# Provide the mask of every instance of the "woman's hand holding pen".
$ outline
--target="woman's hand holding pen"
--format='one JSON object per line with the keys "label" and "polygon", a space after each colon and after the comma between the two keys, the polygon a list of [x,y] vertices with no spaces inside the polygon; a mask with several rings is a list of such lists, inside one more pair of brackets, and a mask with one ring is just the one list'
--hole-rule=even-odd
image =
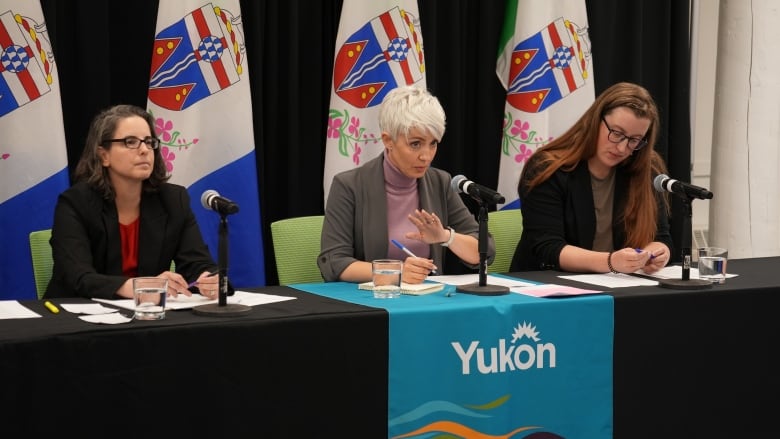
{"label": "woman's hand holding pen", "polygon": [[391,242],[409,256],[404,262],[402,281],[408,283],[421,283],[430,274],[437,275],[437,267],[434,265],[433,260],[418,257],[406,247],[398,241],[392,238]]}
{"label": "woman's hand holding pen", "polygon": [[436,268],[432,260],[418,257],[409,256],[404,261],[402,276],[402,281],[406,283],[415,284],[422,283]]}
{"label": "woman's hand holding pen", "polygon": [[608,263],[611,264],[611,268],[621,273],[632,273],[644,267],[650,259],[650,253],[640,249],[628,248],[624,248],[619,250],[616,250],[608,256]]}
{"label": "woman's hand holding pen", "polygon": [[660,270],[666,266],[670,258],[670,252],[665,244],[657,242],[653,242],[644,251],[649,253],[650,257],[642,269],[646,274],[651,274]]}
{"label": "woman's hand holding pen", "polygon": [[210,272],[205,270],[198,278],[198,279],[187,286],[197,286],[200,291],[200,294],[211,299],[218,297],[219,287],[219,276],[218,271]]}
{"label": "woman's hand holding pen", "polygon": [[669,249],[662,243],[654,242],[649,244],[646,248],[626,248],[614,251],[611,255],[609,261],[614,269],[623,273],[632,273],[642,269],[643,272],[650,274],[656,272],[665,266],[669,260]]}
{"label": "woman's hand holding pen", "polygon": [[190,297],[192,293],[188,289],[188,285],[186,280],[181,274],[174,272],[166,271],[155,277],[168,280],[168,290],[167,295],[170,297],[175,297],[179,294],[183,294]]}
{"label": "woman's hand holding pen", "polygon": [[157,276],[159,278],[164,278],[168,280],[168,297],[176,297],[179,293],[190,297],[192,294],[189,288],[193,286],[198,286],[202,296],[212,298],[216,298],[219,290],[219,277],[217,271],[213,272],[205,271],[200,275],[196,281],[188,283],[182,275],[176,272],[166,271]]}

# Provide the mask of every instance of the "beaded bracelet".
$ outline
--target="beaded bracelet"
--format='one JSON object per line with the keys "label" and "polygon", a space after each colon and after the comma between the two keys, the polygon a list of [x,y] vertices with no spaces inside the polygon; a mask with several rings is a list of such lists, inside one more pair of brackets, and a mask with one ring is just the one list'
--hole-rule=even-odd
{"label": "beaded bracelet", "polygon": [[614,268],[611,262],[611,258],[614,252],[610,252],[608,255],[608,261],[607,259],[608,267],[611,273],[615,273],[616,274],[621,273]]}

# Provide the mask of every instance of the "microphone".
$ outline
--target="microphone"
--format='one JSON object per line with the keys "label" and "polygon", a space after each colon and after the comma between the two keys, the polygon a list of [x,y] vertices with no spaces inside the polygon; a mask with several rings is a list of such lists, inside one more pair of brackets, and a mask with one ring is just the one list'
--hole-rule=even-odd
{"label": "microphone", "polygon": [[653,184],[656,191],[661,192],[669,192],[679,196],[688,198],[709,199],[713,199],[713,193],[704,188],[693,185],[673,179],[664,174],[660,174],[655,177]]}
{"label": "microphone", "polygon": [[204,208],[215,211],[223,215],[227,215],[237,213],[239,210],[239,206],[232,201],[219,195],[219,193],[214,190],[206,190],[201,197],[201,203]]}
{"label": "microphone", "polygon": [[505,198],[500,194],[486,187],[480,185],[469,180],[464,175],[456,175],[451,182],[451,186],[454,191],[461,193],[466,193],[477,200],[493,204],[501,204],[505,202]]}

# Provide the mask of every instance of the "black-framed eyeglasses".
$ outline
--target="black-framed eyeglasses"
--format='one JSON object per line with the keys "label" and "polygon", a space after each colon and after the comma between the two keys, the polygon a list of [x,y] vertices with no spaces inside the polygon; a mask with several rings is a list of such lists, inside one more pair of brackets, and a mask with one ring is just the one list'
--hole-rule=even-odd
{"label": "black-framed eyeglasses", "polygon": [[608,140],[615,144],[619,144],[627,139],[627,146],[630,150],[635,151],[639,150],[648,144],[645,138],[632,137],[628,136],[621,132],[616,130],[612,129],[606,121],[602,115],[601,119],[605,126],[608,130]]}
{"label": "black-framed eyeglasses", "polygon": [[118,139],[106,139],[101,142],[101,145],[105,146],[106,144],[113,143],[121,143],[127,148],[132,149],[136,149],[140,148],[141,144],[145,144],[150,149],[154,150],[158,149],[161,141],[157,138],[148,136],[142,139],[134,136],[129,136],[124,138]]}

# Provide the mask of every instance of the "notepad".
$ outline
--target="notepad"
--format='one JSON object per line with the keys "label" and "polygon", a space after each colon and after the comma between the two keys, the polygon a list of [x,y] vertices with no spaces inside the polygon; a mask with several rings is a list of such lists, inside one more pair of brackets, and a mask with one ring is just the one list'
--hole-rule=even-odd
{"label": "notepad", "polygon": [[[445,284],[439,283],[431,283],[409,284],[402,281],[401,289],[401,293],[407,295],[423,295],[441,291],[445,286]],[[359,283],[358,288],[362,290],[373,290],[373,282]]]}

